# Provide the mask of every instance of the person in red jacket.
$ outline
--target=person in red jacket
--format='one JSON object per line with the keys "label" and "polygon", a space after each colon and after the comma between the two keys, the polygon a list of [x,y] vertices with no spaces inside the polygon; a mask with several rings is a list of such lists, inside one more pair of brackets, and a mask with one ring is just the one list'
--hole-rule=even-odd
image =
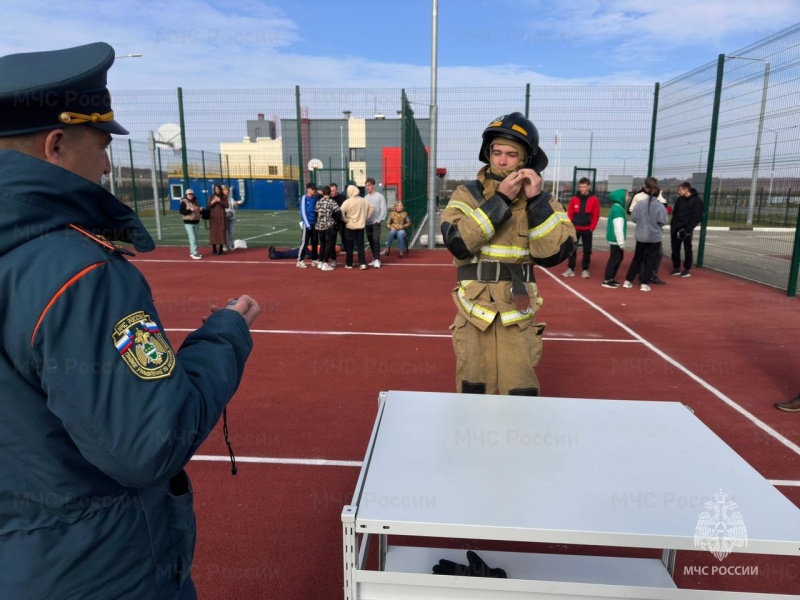
{"label": "person in red jacket", "polygon": [[[570,201],[567,213],[575,228],[578,242],[583,247],[582,268],[581,276],[586,279],[590,277],[589,269],[591,258],[593,233],[598,223],[600,215],[600,206],[598,198],[590,193],[590,180],[584,176],[578,183],[578,192]],[[568,259],[568,269],[561,275],[565,277],[574,277],[577,260],[577,249]]]}

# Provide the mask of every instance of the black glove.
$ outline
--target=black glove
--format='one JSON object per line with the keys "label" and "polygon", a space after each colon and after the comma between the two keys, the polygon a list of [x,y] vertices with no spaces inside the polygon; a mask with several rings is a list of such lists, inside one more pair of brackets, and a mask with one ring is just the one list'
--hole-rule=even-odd
{"label": "black glove", "polygon": [[467,551],[468,566],[456,563],[452,561],[441,559],[438,564],[433,566],[433,574],[444,575],[502,578],[507,578],[506,572],[500,568],[490,568],[474,551]]}

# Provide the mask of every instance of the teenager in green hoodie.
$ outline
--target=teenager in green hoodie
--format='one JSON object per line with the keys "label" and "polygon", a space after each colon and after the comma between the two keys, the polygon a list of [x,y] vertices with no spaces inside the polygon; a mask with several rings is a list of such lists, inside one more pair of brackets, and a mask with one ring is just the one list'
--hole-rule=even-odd
{"label": "teenager in green hoodie", "polygon": [[614,280],[624,256],[624,249],[627,230],[627,222],[624,208],[629,194],[625,189],[621,188],[613,191],[608,195],[611,202],[611,207],[607,222],[606,238],[609,244],[610,254],[605,269],[604,279],[602,286],[606,288],[617,288],[622,285]]}

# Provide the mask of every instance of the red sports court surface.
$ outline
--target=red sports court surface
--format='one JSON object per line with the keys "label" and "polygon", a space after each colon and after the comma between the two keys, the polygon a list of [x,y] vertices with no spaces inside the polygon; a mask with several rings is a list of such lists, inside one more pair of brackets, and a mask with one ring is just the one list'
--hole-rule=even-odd
{"label": "red sports court surface", "polygon": [[[447,251],[414,250],[407,258],[387,257],[381,270],[345,270],[341,264],[332,272],[296,268],[293,260],[268,261],[265,250],[238,250],[226,256],[189,260],[186,249],[164,248],[132,259],[150,281],[161,320],[173,345],[179,347],[187,333],[200,325],[208,306],[246,292],[262,303],[263,311],[253,329],[254,346],[241,387],[228,409],[231,440],[238,459],[239,475],[232,477],[220,427],[210,436],[188,468],[194,484],[199,536],[193,575],[201,597],[221,600],[262,598],[299,599],[343,597],[340,509],[350,503],[377,409],[377,395],[384,390],[454,391],[454,361],[448,328],[456,311],[450,296],[455,274]],[[698,417],[793,502],[800,507],[800,413],[778,412],[772,403],[790,399],[800,390],[800,351],[795,334],[800,328],[799,302],[773,289],[698,268],[691,278],[666,277],[668,260],[661,269],[667,284],[646,294],[634,289],[605,289],[600,286],[607,253],[594,253],[591,279],[559,277],[564,267],[536,273],[544,304],[538,316],[547,324],[543,360],[538,369],[543,395],[559,397],[680,401],[690,406]],[[724,559],[730,573],[710,575],[716,559],[708,552],[679,552],[675,578],[680,587],[800,594],[800,559],[736,554]],[[598,548],[538,546],[539,551],[597,554]],[[694,575],[684,574],[684,566],[695,568]],[[452,541],[459,547],[470,547],[465,541]],[[711,475],[709,495],[715,492]]]}

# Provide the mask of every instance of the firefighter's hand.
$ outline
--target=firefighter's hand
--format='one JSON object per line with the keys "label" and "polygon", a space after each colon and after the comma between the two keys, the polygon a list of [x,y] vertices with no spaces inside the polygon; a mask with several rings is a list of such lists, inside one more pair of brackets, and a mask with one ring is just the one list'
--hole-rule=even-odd
{"label": "firefighter's hand", "polygon": [[522,188],[524,181],[524,177],[522,174],[522,170],[516,171],[507,176],[498,186],[498,191],[508,198],[513,201],[519,193]]}
{"label": "firefighter's hand", "polygon": [[525,168],[520,170],[519,172],[523,177],[523,188],[527,199],[528,198],[535,198],[542,192],[542,177],[534,170],[529,168]]}

